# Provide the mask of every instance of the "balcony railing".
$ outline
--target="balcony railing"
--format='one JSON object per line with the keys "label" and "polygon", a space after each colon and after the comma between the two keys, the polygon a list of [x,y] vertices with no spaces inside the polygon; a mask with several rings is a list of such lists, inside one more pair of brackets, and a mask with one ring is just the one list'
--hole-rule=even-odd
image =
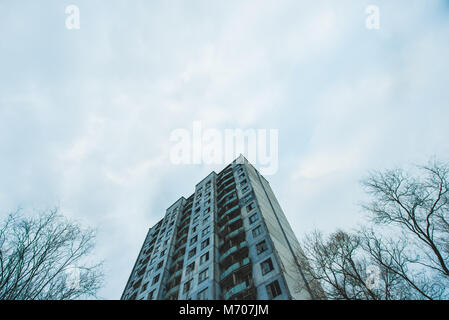
{"label": "balcony railing", "polygon": [[251,263],[249,258],[244,258],[242,261],[238,262],[237,262],[229,267],[222,273],[220,277],[220,281],[224,279],[230,274],[235,271]]}
{"label": "balcony railing", "polygon": [[239,233],[244,232],[244,230],[243,226],[229,233],[223,238],[223,242],[221,244],[225,243],[228,240],[238,235]]}
{"label": "balcony railing", "polygon": [[222,179],[221,180],[229,174],[235,172],[231,169],[233,168],[229,168],[224,170],[228,170],[227,171],[222,173],[218,179],[218,180]]}
{"label": "balcony railing", "polygon": [[225,194],[221,196],[217,199],[217,203],[219,203],[225,198],[229,195],[233,193],[234,191],[235,193],[235,189],[231,189],[230,191]]}
{"label": "balcony railing", "polygon": [[179,284],[175,286],[169,290],[166,294],[166,296],[169,296],[173,294],[178,291],[179,291]]}
{"label": "balcony railing", "polygon": [[236,184],[235,180],[231,180],[233,181],[228,184],[223,186],[218,186],[219,190],[217,194],[217,198],[221,198],[223,195],[231,190],[234,190],[235,188],[235,184]]}
{"label": "balcony railing", "polygon": [[220,228],[219,229],[218,231],[221,235],[221,233],[226,230],[225,229],[233,223],[239,220],[240,218],[241,220],[241,216],[239,215],[234,218],[228,221]]}
{"label": "balcony railing", "polygon": [[220,188],[221,187],[224,185],[225,185],[232,180],[234,181],[234,176],[232,175],[222,181],[218,184]]}
{"label": "balcony railing", "polygon": [[179,269],[179,270],[175,272],[172,274],[171,275],[169,278],[169,280],[174,279],[182,274],[182,269]]}
{"label": "balcony railing", "polygon": [[224,299],[227,300],[233,296],[238,294],[251,287],[245,282],[243,282],[233,287],[224,294]]}
{"label": "balcony railing", "polygon": [[232,247],[225,252],[220,258],[220,263],[224,261],[228,256],[234,253],[240,249],[245,248],[243,247],[247,246],[247,242],[245,240],[238,245]]}
{"label": "balcony railing", "polygon": [[235,205],[229,209],[224,212],[219,218],[219,221],[222,220],[231,213],[238,209],[239,209],[239,205],[237,204]]}

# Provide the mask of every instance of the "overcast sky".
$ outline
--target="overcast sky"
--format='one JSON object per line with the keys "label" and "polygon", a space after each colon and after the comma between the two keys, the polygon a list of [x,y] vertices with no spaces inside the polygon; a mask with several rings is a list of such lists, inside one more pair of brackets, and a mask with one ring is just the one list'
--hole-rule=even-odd
{"label": "overcast sky", "polygon": [[[315,228],[331,231],[337,228],[350,228],[362,220],[363,214],[357,204],[364,197],[358,182],[368,171],[425,162],[431,155],[448,160],[449,112],[449,2],[435,0],[353,1],[213,0],[165,1],[71,0],[20,1],[0,0],[0,219],[19,206],[31,212],[58,206],[64,214],[99,229],[96,257],[105,259],[106,285],[99,296],[109,299],[119,299],[148,229],[162,217],[166,209],[181,196],[189,196],[198,182],[213,170],[220,170],[226,165],[173,165],[170,161],[170,133],[179,128],[191,130],[193,121],[200,121],[206,127],[220,130],[237,128],[279,129],[279,171],[267,177],[298,238]],[[366,7],[372,3],[380,8],[380,30],[370,30],[365,27]],[[67,30],[65,8],[72,3],[80,8],[80,30]]]}

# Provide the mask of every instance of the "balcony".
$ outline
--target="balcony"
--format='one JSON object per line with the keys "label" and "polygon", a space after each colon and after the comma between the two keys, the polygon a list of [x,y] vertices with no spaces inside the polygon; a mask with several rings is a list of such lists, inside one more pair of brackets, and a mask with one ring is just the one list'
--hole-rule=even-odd
{"label": "balcony", "polygon": [[243,260],[235,263],[229,267],[222,273],[220,277],[220,281],[222,281],[223,280],[233,272],[238,270],[250,264],[250,262],[251,262],[249,258],[244,258]]}
{"label": "balcony", "polygon": [[183,240],[187,240],[188,233],[183,233],[180,238],[179,237],[176,241],[176,245],[179,245],[179,247],[183,245],[184,244]]}
{"label": "balcony", "polygon": [[242,219],[240,215],[237,215],[237,216],[227,221],[223,226],[218,229],[218,233],[220,234],[224,232],[227,228],[228,227],[229,227],[234,223]]}
{"label": "balcony", "polygon": [[181,228],[177,233],[177,237],[179,237],[180,238],[183,234],[188,232],[188,226],[187,224]]}
{"label": "balcony", "polygon": [[176,277],[181,276],[182,272],[182,269],[179,269],[179,270],[170,275],[169,280],[170,282],[173,279],[178,278]]}
{"label": "balcony", "polygon": [[175,245],[175,250],[173,256],[175,256],[176,257],[181,251],[183,249],[186,247],[186,243],[188,242],[185,242],[180,244],[176,247]]}
{"label": "balcony", "polygon": [[230,239],[234,238],[235,237],[241,233],[244,233],[244,227],[242,226],[227,234],[224,237],[220,245],[224,243]]}
{"label": "balcony", "polygon": [[179,291],[179,284],[175,286],[169,290],[166,294],[166,296],[169,296]]}
{"label": "balcony", "polygon": [[217,202],[219,205],[222,201],[224,199],[228,196],[232,194],[234,191],[235,193],[235,189],[231,189],[231,190],[224,194],[218,198],[217,197]]}
{"label": "balcony", "polygon": [[227,217],[230,214],[236,210],[240,209],[239,208],[239,205],[237,204],[235,205],[229,209],[228,209],[219,217],[219,221],[223,221],[223,219]]}
{"label": "balcony", "polygon": [[187,218],[183,220],[182,221],[179,226],[179,230],[180,230],[186,226],[188,226],[190,222],[190,217]]}
{"label": "balcony", "polygon": [[247,284],[247,282],[242,282],[233,287],[224,294],[224,299],[226,300],[230,300],[230,298],[241,293],[246,290],[250,288],[251,288],[251,283]]}
{"label": "balcony", "polygon": [[219,178],[221,178],[225,176],[230,172],[233,172],[232,165],[228,165],[227,167],[222,170],[219,174]]}
{"label": "balcony", "polygon": [[230,248],[222,255],[221,256],[219,260],[221,264],[227,257],[228,257],[232,254],[243,248],[247,246],[247,242],[245,241],[241,242],[241,243]]}
{"label": "balcony", "polygon": [[228,178],[224,179],[223,181],[218,184],[218,188],[222,189],[226,188],[228,183],[236,182],[235,181],[234,177],[233,175]]}
{"label": "balcony", "polygon": [[222,198],[224,194],[225,194],[232,190],[235,190],[235,186],[236,184],[234,180],[232,182],[227,185],[221,186],[219,187],[219,191],[217,193],[217,199],[220,198]]}
{"label": "balcony", "polygon": [[[220,209],[221,208],[228,206],[229,205],[234,203],[232,202],[238,202],[238,199],[236,194],[234,193],[234,195],[229,197],[229,198],[225,200],[221,203],[219,205]],[[232,191],[234,192],[234,190]]]}
{"label": "balcony", "polygon": [[179,255],[181,256],[177,257],[175,261],[174,260],[172,264],[175,265],[176,265],[183,262],[184,260],[184,255]]}

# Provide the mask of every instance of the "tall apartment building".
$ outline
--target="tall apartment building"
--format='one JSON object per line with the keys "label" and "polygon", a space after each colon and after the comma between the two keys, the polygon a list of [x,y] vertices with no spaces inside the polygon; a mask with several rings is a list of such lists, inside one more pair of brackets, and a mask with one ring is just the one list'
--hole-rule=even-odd
{"label": "tall apartment building", "polygon": [[244,157],[240,156],[217,175],[214,171],[196,185],[195,193],[186,199],[182,197],[166,210],[165,217],[149,230],[121,299],[156,300],[166,299],[177,300],[203,300],[207,299],[226,300],[310,299],[314,298],[310,288],[312,284],[301,268],[305,261],[301,248],[268,182]]}

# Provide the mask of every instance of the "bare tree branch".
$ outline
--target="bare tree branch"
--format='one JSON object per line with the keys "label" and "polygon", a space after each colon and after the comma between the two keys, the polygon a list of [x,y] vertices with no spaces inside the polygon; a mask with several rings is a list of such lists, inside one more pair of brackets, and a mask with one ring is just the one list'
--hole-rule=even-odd
{"label": "bare tree branch", "polygon": [[[88,257],[95,245],[95,231],[91,229],[83,229],[77,224],[67,220],[55,210],[39,214],[37,218],[23,217],[19,211],[12,214],[5,220],[0,228],[0,299],[15,300],[26,300],[41,299],[50,300],[86,298],[95,296],[103,281],[102,263],[88,263]],[[71,270],[77,270],[76,282],[73,286],[68,282]]]}

